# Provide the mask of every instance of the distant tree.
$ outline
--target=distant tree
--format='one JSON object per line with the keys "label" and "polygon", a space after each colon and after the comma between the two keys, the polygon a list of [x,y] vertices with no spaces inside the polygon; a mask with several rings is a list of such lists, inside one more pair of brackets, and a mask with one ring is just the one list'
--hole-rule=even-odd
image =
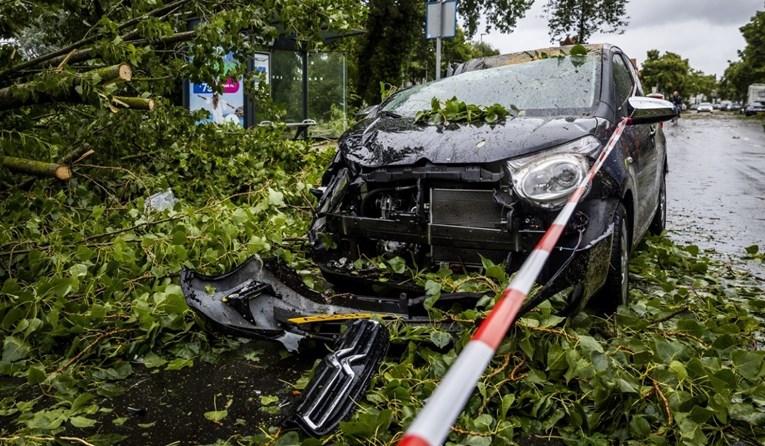
{"label": "distant tree", "polygon": [[648,90],[654,87],[660,92],[666,95],[670,94],[674,91],[678,91],[683,97],[691,93],[685,90],[688,83],[691,70],[687,59],[682,59],[680,55],[671,52],[667,52],[660,56],[659,50],[648,50],[647,57],[640,70],[641,78],[644,87]]}
{"label": "distant tree", "polygon": [[475,35],[479,27],[481,17],[485,18],[485,28],[487,32],[495,28],[504,33],[509,33],[513,31],[518,21],[524,16],[535,0],[460,0],[459,7],[459,12],[466,35],[470,37]]}
{"label": "distant tree", "polygon": [[746,42],[746,45],[740,56],[749,70],[749,80],[752,82],[765,82],[765,12],[759,10],[749,23],[741,27],[740,30]]}
{"label": "distant tree", "polygon": [[419,39],[424,38],[423,21],[425,6],[421,0],[368,0],[367,7],[366,35],[361,39],[361,49],[357,54],[356,94],[366,103],[371,104],[380,102],[380,82],[397,86],[403,83],[404,67],[408,64]]}
{"label": "distant tree", "polygon": [[567,36],[575,37],[579,43],[586,43],[590,36],[596,32],[613,33],[623,33],[623,28],[627,26],[629,17],[626,16],[626,6],[629,0],[548,0],[544,10],[548,17],[549,31],[552,42],[556,42]]}
{"label": "distant tree", "polygon": [[715,75],[705,75],[702,71],[691,68],[685,84],[685,94],[689,95],[689,96],[702,94],[709,98],[715,98],[720,97],[719,84]]}
{"label": "distant tree", "polygon": [[746,78],[748,74],[744,62],[740,60],[736,61],[729,61],[729,65],[726,69],[720,83],[721,97],[738,101],[743,103],[747,93],[747,88],[749,84]]}
{"label": "distant tree", "polygon": [[725,71],[721,84],[724,93],[729,97],[744,100],[748,90],[748,86],[753,83],[765,83],[765,12],[759,10],[746,25],[742,26],[740,30],[746,42],[744,49],[739,51],[739,61],[729,61],[729,65]]}

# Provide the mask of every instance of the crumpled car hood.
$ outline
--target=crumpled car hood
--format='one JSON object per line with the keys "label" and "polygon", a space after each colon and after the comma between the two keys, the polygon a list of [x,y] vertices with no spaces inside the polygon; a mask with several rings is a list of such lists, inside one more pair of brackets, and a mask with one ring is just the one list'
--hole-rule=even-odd
{"label": "crumpled car hood", "polygon": [[454,124],[445,127],[439,126],[415,124],[411,118],[380,117],[361,121],[342,138],[339,144],[342,155],[349,161],[366,167],[375,168],[384,166],[411,165],[423,160],[436,164],[466,164],[495,162],[553,147],[590,134],[594,134],[599,120],[593,117],[575,119],[558,117],[526,117],[508,118],[505,123],[494,125],[484,124],[480,125]]}

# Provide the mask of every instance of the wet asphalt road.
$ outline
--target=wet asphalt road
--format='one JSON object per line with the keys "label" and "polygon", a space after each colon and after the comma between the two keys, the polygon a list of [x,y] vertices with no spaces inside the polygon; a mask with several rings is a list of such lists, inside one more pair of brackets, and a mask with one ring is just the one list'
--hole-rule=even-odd
{"label": "wet asphalt road", "polygon": [[739,257],[745,253],[744,248],[753,245],[759,245],[760,251],[765,250],[765,133],[762,122],[755,119],[745,119],[740,115],[717,111],[711,114],[705,113],[686,112],[677,125],[665,124],[668,151],[669,173],[667,180],[668,206],[668,221],[667,228],[670,238],[677,242],[697,245],[703,249],[713,249],[718,253],[731,258]]}

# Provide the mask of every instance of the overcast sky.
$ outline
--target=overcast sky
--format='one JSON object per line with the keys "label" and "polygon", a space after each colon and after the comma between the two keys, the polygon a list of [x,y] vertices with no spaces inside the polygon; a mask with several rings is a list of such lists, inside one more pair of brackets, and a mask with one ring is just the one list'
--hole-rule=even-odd
{"label": "overcast sky", "polygon": [[[745,43],[739,28],[748,23],[757,10],[765,10],[765,0],[630,0],[627,6],[629,24],[622,34],[594,34],[588,43],[611,43],[620,47],[629,57],[637,59],[640,65],[644,61],[648,50],[656,49],[663,53],[667,51],[675,52],[689,61],[691,67],[702,71],[706,74],[716,74],[719,80],[728,64],[728,60],[738,60],[737,51],[744,48]],[[547,0],[537,0],[511,34],[501,34],[495,31],[483,36],[475,35],[474,40],[483,40],[504,53],[526,50],[550,46],[547,21],[543,16],[543,7]]]}

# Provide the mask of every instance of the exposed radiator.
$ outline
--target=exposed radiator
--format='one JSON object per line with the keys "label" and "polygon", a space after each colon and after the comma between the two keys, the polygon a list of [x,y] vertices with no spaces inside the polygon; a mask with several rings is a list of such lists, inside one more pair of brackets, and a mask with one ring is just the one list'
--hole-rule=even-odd
{"label": "exposed radiator", "polygon": [[[503,211],[502,207],[494,201],[492,190],[451,189],[433,188],[430,192],[430,225],[440,225],[467,228],[478,228],[496,230],[500,230]],[[438,262],[461,263],[469,266],[481,266],[481,255],[498,263],[506,259],[507,251],[498,250],[490,244],[476,248],[465,246],[465,240],[455,239],[450,241],[442,240],[431,245],[431,255],[433,261]]]}
{"label": "exposed radiator", "polygon": [[434,224],[472,227],[485,228],[499,228],[502,217],[502,208],[493,199],[493,190],[446,189],[432,188],[431,192],[430,207],[430,221]]}

